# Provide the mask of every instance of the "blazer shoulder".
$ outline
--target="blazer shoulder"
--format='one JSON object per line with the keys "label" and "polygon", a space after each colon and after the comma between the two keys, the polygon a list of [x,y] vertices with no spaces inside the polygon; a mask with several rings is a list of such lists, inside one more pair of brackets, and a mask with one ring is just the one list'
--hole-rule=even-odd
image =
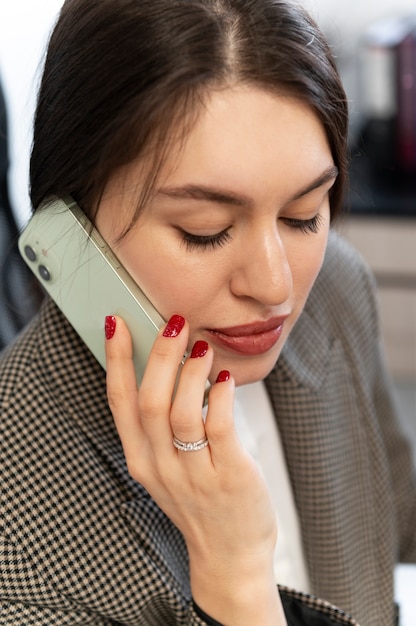
{"label": "blazer shoulder", "polygon": [[38,343],[36,331],[38,326],[38,317],[36,316],[29,324],[15,339],[13,342],[6,346],[0,354],[0,410],[6,406],[10,398],[14,393],[19,384],[23,383],[24,378],[30,376],[32,371],[36,369],[38,350]]}

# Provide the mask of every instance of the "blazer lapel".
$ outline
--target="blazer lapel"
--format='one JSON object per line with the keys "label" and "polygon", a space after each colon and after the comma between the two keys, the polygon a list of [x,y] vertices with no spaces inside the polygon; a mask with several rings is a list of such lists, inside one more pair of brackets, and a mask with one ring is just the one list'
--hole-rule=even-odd
{"label": "blazer lapel", "polygon": [[363,619],[363,607],[368,606],[368,594],[383,597],[382,588],[385,592],[386,601],[390,603],[387,613],[391,610],[390,580],[383,579],[383,585],[378,578],[376,558],[388,559],[394,530],[390,517],[386,518],[382,541],[384,547],[378,546],[370,521],[376,513],[378,505],[375,487],[374,465],[368,440],[367,426],[363,417],[363,408],[355,394],[350,365],[341,340],[332,336],[305,310],[288,339],[278,362],[266,381],[281,437],[300,521],[304,549],[313,593],[325,598],[365,623],[373,623]]}

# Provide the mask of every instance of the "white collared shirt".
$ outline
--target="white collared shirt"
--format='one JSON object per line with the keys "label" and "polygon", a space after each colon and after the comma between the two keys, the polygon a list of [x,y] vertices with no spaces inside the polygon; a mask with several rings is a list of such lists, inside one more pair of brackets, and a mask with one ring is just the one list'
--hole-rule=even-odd
{"label": "white collared shirt", "polygon": [[254,459],[259,467],[266,481],[276,509],[278,524],[278,538],[274,558],[274,569],[276,582],[305,592],[309,591],[308,573],[304,556],[297,512],[294,500],[283,450],[277,425],[266,389],[263,382],[251,384],[236,388],[235,407],[235,419],[236,427],[241,443]]}

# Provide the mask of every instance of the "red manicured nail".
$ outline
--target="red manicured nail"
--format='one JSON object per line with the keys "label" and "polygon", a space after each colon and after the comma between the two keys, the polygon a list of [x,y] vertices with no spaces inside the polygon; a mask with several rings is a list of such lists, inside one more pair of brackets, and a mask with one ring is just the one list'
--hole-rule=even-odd
{"label": "red manicured nail", "polygon": [[223,370],[219,372],[219,373],[216,380],[217,383],[224,382],[228,381],[230,378],[230,372],[227,370]]}
{"label": "red manicured nail", "polygon": [[208,350],[208,343],[205,341],[200,340],[195,343],[192,349],[191,353],[190,358],[200,358],[205,356]]}
{"label": "red manicured nail", "polygon": [[185,320],[182,316],[178,315],[173,315],[169,320],[167,324],[163,333],[163,337],[175,337],[179,335],[185,324]]}
{"label": "red manicured nail", "polygon": [[115,316],[110,315],[112,316],[106,316],[105,321],[105,335],[107,340],[109,340],[114,336],[116,329],[116,320]]}

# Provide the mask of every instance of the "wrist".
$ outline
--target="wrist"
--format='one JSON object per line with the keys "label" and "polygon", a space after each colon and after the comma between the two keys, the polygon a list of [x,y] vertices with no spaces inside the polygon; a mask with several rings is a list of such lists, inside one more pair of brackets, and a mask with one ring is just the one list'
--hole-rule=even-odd
{"label": "wrist", "polygon": [[194,603],[200,611],[202,619],[211,625],[223,624],[227,626],[251,626],[255,623],[259,626],[281,626],[286,624],[278,590],[274,580],[272,568],[268,567],[261,570],[257,565],[252,568],[240,568],[233,572],[228,567],[226,572],[217,570],[209,572],[204,568],[191,568],[191,586]]}

